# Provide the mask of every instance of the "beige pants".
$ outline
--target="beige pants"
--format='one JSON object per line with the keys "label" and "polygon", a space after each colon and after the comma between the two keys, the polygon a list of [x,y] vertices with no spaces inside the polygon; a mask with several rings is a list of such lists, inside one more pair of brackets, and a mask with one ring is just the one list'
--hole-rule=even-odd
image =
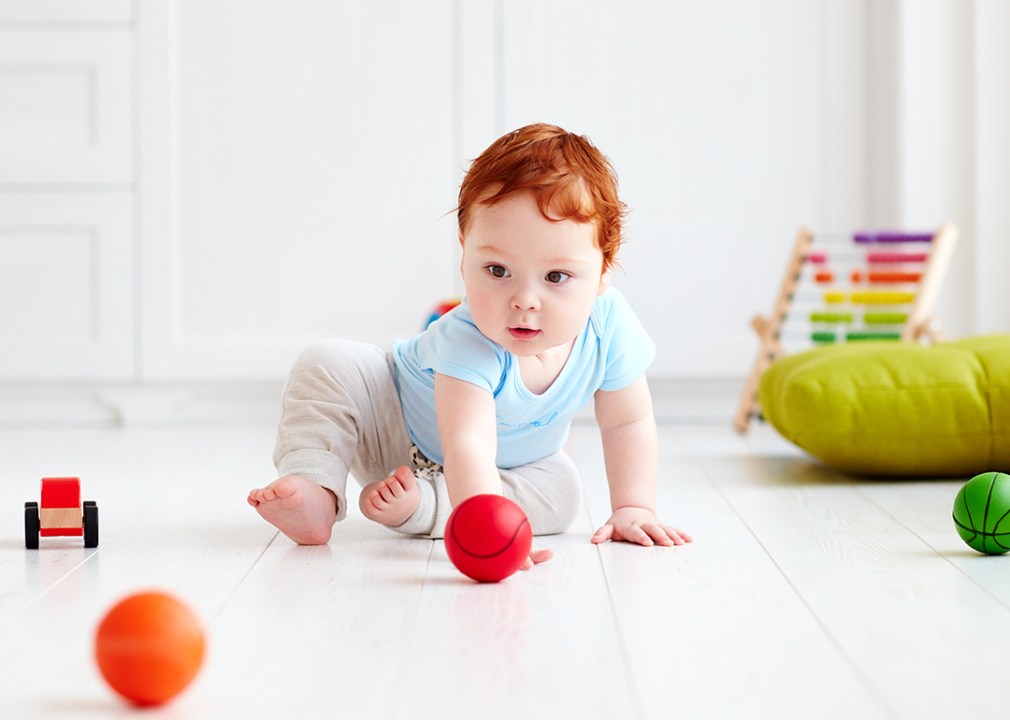
{"label": "beige pants", "polygon": [[[416,471],[419,467],[411,458],[412,441],[406,428],[396,386],[396,372],[391,355],[373,345],[348,341],[325,341],[310,346],[299,356],[291,370],[284,391],[277,441],[273,459],[280,476],[299,475],[330,489],[337,497],[337,520],[345,519],[347,510],[346,486],[349,473],[363,485],[387,478],[393,469],[405,465]],[[571,525],[581,506],[581,479],[573,463],[562,451],[527,465],[500,470],[504,495],[524,509],[535,535],[561,533]],[[415,514],[395,530],[408,534],[442,538],[451,509],[442,473],[416,473],[423,498]]]}

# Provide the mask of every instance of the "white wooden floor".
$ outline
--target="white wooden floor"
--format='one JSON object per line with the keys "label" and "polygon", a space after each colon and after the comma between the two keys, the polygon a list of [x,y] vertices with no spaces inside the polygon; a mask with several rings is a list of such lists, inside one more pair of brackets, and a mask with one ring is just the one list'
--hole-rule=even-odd
{"label": "white wooden floor", "polygon": [[[185,695],[144,718],[655,718],[972,718],[1005,718],[1010,680],[1010,558],[977,556],[958,539],[949,514],[960,482],[854,482],[806,459],[763,426],[742,439],[725,426],[661,428],[661,516],[696,536],[694,545],[678,549],[589,544],[590,534],[609,514],[596,429],[574,427],[569,448],[586,479],[586,510],[571,532],[537,541],[556,550],[554,561],[496,585],[476,585],[453,570],[441,542],[403,539],[356,516],[338,526],[328,547],[298,548],[261,520],[244,501],[248,488],[271,480],[272,426],[158,430],[0,430],[0,478],[6,499],[0,513],[0,718],[120,718],[132,713],[104,686],[91,659],[93,632],[104,611],[129,591],[164,587],[189,600],[208,624],[209,654],[202,673]],[[44,539],[38,552],[23,547],[23,503],[36,498],[40,476],[81,475],[85,498],[99,501],[101,547],[86,551],[78,539]]]}

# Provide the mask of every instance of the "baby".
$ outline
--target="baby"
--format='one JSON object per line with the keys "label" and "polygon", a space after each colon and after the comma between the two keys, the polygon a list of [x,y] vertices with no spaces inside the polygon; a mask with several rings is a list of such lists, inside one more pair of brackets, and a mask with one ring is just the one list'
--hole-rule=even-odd
{"label": "baby", "polygon": [[[626,211],[617,194],[616,176],[607,159],[586,139],[547,124],[523,127],[497,140],[473,162],[462,183],[457,211],[465,301],[411,340],[394,342],[390,353],[364,343],[333,341],[311,345],[295,362],[285,388],[274,460],[281,479],[251,492],[247,500],[267,520],[300,545],[328,543],[333,524],[347,515],[346,482],[349,472],[365,484],[358,501],[364,516],[404,534],[441,538],[451,509],[474,494],[495,493],[513,500],[526,512],[535,535],[564,532],[579,514],[582,479],[562,448],[575,413],[592,398],[602,441],[613,513],[591,541],[622,540],[645,545],[681,545],[692,538],[656,517],[657,433],[645,372],[656,349],[622,295],[609,286]],[[534,550],[525,567],[550,558],[550,550]]]}

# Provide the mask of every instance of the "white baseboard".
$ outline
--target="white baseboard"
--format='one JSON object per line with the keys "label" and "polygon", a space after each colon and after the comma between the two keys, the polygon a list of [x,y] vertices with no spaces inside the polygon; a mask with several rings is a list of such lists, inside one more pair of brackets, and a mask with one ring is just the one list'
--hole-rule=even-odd
{"label": "white baseboard", "polygon": [[[82,424],[92,426],[119,426],[180,425],[239,422],[275,423],[278,419],[282,386],[281,382],[234,383],[151,384],[74,384],[56,385],[34,384],[0,385],[0,426],[60,424]],[[727,424],[731,422],[744,382],[742,378],[717,379],[657,378],[649,378],[656,418],[659,423],[677,423]],[[577,417],[578,422],[593,422],[591,402]]]}
{"label": "white baseboard", "polygon": [[652,392],[655,415],[659,423],[681,423],[730,424],[736,412],[746,381],[744,377],[737,378],[712,378],[690,379],[660,378],[650,379],[650,388]]}
{"label": "white baseboard", "polygon": [[282,382],[262,383],[164,384],[80,384],[48,385],[36,384],[0,385],[0,426],[60,424],[79,424],[101,426],[177,425],[234,422],[277,422],[279,412]]}
{"label": "white baseboard", "polygon": [[[658,424],[723,424],[730,425],[735,414],[745,382],[745,378],[693,378],[649,377],[649,385],[652,396],[655,416]],[[591,402],[577,415],[576,422],[593,423],[593,410]]]}

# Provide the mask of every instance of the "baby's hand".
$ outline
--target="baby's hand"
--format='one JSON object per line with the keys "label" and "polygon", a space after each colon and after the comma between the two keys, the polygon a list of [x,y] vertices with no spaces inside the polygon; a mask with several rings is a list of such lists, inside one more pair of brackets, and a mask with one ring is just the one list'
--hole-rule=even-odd
{"label": "baby's hand", "polygon": [[521,567],[522,570],[530,570],[535,564],[539,564],[549,560],[553,557],[554,551],[548,548],[533,548]]}
{"label": "baby's hand", "polygon": [[614,511],[608,522],[596,532],[591,539],[591,543],[601,543],[607,540],[632,542],[647,546],[658,544],[664,546],[682,545],[693,541],[692,537],[686,533],[670,526],[663,525],[654,513],[643,508],[625,507]]}

